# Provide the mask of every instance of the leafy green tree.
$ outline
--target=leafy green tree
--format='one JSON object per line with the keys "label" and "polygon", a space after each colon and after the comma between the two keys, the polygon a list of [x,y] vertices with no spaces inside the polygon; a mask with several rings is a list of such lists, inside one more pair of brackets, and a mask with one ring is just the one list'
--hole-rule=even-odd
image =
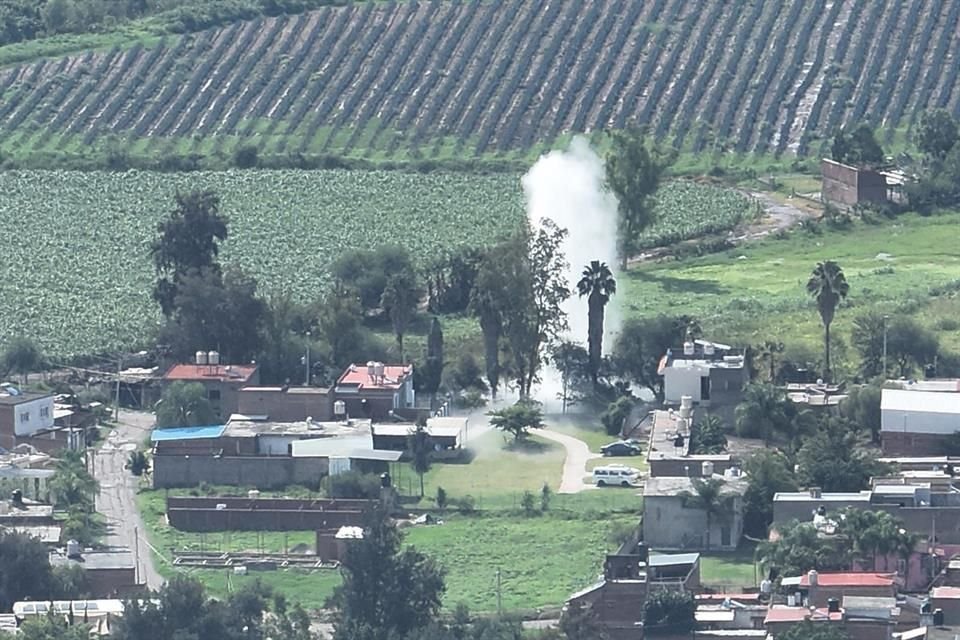
{"label": "leafy green tree", "polygon": [[392,274],[388,278],[382,294],[381,305],[388,315],[396,338],[400,362],[404,363],[404,349],[403,340],[410,323],[416,312],[417,305],[420,297],[415,274],[412,270]]}
{"label": "leafy green tree", "polygon": [[[890,364],[896,365],[895,375],[906,378],[915,368],[921,368],[933,361],[939,350],[939,341],[934,333],[922,326],[909,316],[897,315],[891,318],[877,312],[869,312],[855,318],[851,338],[853,343],[861,355],[861,374],[868,378],[880,375],[889,375]],[[887,337],[887,372],[882,371],[884,332],[885,328]]]}
{"label": "leafy green tree", "polygon": [[722,419],[715,414],[706,414],[696,423],[691,431],[689,449],[691,453],[700,454],[721,454],[727,449],[727,440]]}
{"label": "leafy green tree", "polygon": [[[497,265],[498,256],[505,253],[513,257],[511,243],[502,243],[492,249],[481,262],[471,293],[470,309],[478,318],[483,338],[485,370],[492,397],[496,398],[501,373],[500,356],[501,339],[503,335],[503,318],[500,306],[504,291],[500,288],[501,282]],[[511,264],[519,266],[518,259]]]}
{"label": "leafy green tree", "polygon": [[834,136],[831,148],[831,157],[835,161],[854,166],[874,166],[882,164],[885,159],[883,150],[877,141],[873,129],[867,124],[863,123],[851,128],[841,128]]}
{"label": "leafy green tree", "polygon": [[810,620],[805,620],[797,624],[792,625],[782,632],[777,634],[777,640],[850,640],[850,636],[842,626],[835,624],[826,624],[822,622],[814,622]]}
{"label": "leafy green tree", "polygon": [[744,531],[748,536],[759,539],[767,539],[768,529],[773,520],[773,500],[776,493],[796,491],[798,487],[790,460],[781,452],[773,450],[759,450],[743,463],[748,485],[744,495]]}
{"label": "leafy green tree", "polygon": [[95,512],[85,505],[74,504],[69,506],[66,510],[66,516],[62,522],[62,535],[64,539],[77,541],[86,546],[96,544],[101,537],[106,533],[106,527]]}
{"label": "leafy green tree", "polygon": [[578,403],[588,392],[592,377],[590,357],[587,351],[580,345],[570,341],[564,340],[551,347],[550,360],[561,375],[561,382],[562,386],[559,398],[562,402],[562,409],[565,414],[568,406]]}
{"label": "leafy green tree", "polygon": [[363,326],[363,308],[355,291],[342,285],[335,285],[333,289],[326,295],[320,309],[318,321],[320,332],[329,348],[329,359],[338,374],[351,364],[357,362],[365,362],[371,359],[370,346],[373,341]]}
{"label": "leafy green tree", "polygon": [[78,621],[71,625],[64,617],[57,615],[48,615],[36,617],[26,620],[16,635],[0,635],[0,637],[21,640],[88,640],[91,636],[91,626]]}
{"label": "leafy green tree", "polygon": [[54,474],[48,485],[57,506],[64,508],[75,506],[80,507],[89,512],[93,512],[95,498],[100,489],[98,481],[88,471],[84,452],[70,449],[61,451],[54,467]]}
{"label": "leafy green tree", "polygon": [[600,417],[601,422],[604,426],[607,434],[613,436],[619,436],[622,432],[625,422],[631,414],[634,404],[634,399],[629,396],[622,396],[608,405]]}
{"label": "leafy green tree", "polygon": [[421,378],[424,391],[430,395],[432,409],[436,403],[436,395],[441,385],[444,367],[444,339],[441,325],[438,318],[434,317],[431,323],[431,327],[427,339],[427,344],[424,365],[421,369]]}
{"label": "leafy green tree", "polygon": [[510,406],[487,414],[490,418],[490,424],[495,428],[513,435],[515,441],[525,439],[531,429],[540,429],[544,427],[542,411],[536,403],[522,400]]}
{"label": "leafy green tree", "polygon": [[446,492],[442,487],[438,487],[437,489],[435,501],[438,508],[442,511],[447,507],[448,503],[448,497]]}
{"label": "leafy green tree", "polygon": [[132,475],[139,477],[149,472],[150,467],[150,463],[143,451],[138,450],[130,453],[125,468],[130,471]]}
{"label": "leafy green tree", "polygon": [[269,311],[266,303],[257,296],[257,282],[238,268],[229,268],[223,275],[217,270],[205,268],[180,276],[173,299],[170,316],[161,333],[161,342],[168,344],[172,355],[187,360],[199,347],[218,346],[224,362],[247,362],[260,352],[262,344],[262,331]]}
{"label": "leafy green tree", "polygon": [[878,444],[880,440],[881,414],[881,404],[882,390],[880,386],[876,384],[851,387],[847,392],[847,398],[841,401],[839,408],[842,417],[857,428],[869,431],[873,443]]}
{"label": "leafy green tree", "polygon": [[334,263],[331,270],[335,281],[342,288],[351,289],[357,293],[363,311],[372,312],[382,308],[383,296],[391,277],[398,276],[402,279],[402,284],[406,285],[411,276],[416,270],[408,250],[401,245],[382,245],[372,250],[356,250],[343,253]]}
{"label": "leafy green tree", "polygon": [[[847,508],[835,519],[838,525],[837,533],[847,539],[852,557],[863,562],[868,561],[870,569],[886,570],[889,556],[894,555],[906,559],[915,549],[920,536],[906,531],[902,520],[885,511]],[[883,565],[878,567],[878,559],[883,559]]]}
{"label": "leafy green tree", "polygon": [[335,612],[334,640],[384,640],[403,636],[425,627],[435,620],[440,608],[442,595],[445,589],[444,572],[433,560],[410,546],[404,545],[399,531],[382,511],[372,512],[362,539],[351,541],[341,566],[342,584],[338,586],[330,600]]}
{"label": "leafy green tree", "polygon": [[755,350],[759,360],[766,365],[768,373],[768,377],[767,381],[772,384],[776,384],[778,380],[777,371],[777,360],[785,350],[785,346],[783,342],[769,341],[765,341]]}
{"label": "leafy green tree", "polygon": [[40,600],[49,599],[53,583],[47,548],[37,539],[21,534],[0,530],[0,610],[10,611],[14,602],[28,599]]}
{"label": "leafy green tree", "polygon": [[593,260],[583,270],[581,279],[577,282],[577,289],[580,297],[588,296],[588,338],[590,371],[592,379],[596,382],[601,360],[604,325],[604,309],[610,298],[616,291],[616,282],[608,266],[604,262]]}
{"label": "leafy green tree", "polygon": [[644,633],[654,636],[660,633],[674,635],[689,633],[695,627],[695,612],[697,607],[693,593],[684,591],[664,589],[658,589],[650,592],[644,604]]}
{"label": "leafy green tree", "polygon": [[855,436],[834,422],[829,422],[807,439],[797,453],[797,479],[802,486],[820,487],[824,492],[855,492],[867,488],[871,477],[891,472],[891,467],[878,461],[873,454],[858,450]]}
{"label": "leafy green tree", "polygon": [[418,423],[413,431],[410,432],[407,437],[407,451],[410,458],[410,463],[413,470],[419,476],[420,484],[420,497],[424,498],[424,474],[430,470],[431,466],[431,457],[433,449],[433,444],[431,436],[425,427],[425,423]]}
{"label": "leafy green tree", "polygon": [[830,364],[830,329],[837,307],[842,299],[846,298],[849,291],[849,287],[841,267],[834,261],[825,261],[817,264],[806,286],[807,291],[815,300],[824,326],[825,376],[829,380],[831,371]]}
{"label": "leafy green tree", "polygon": [[706,516],[705,547],[709,553],[711,541],[711,527],[713,522],[726,518],[730,514],[729,497],[724,495],[723,490],[726,482],[721,478],[711,478],[703,479],[697,478],[692,481],[693,487],[693,493],[687,492],[680,493],[685,497],[687,506],[704,511]]}
{"label": "leafy green tree", "polygon": [[613,367],[624,379],[650,390],[659,401],[663,401],[663,378],[658,371],[660,362],[667,350],[679,346],[685,339],[691,327],[696,327],[697,323],[695,319],[689,316],[671,316],[662,315],[649,318],[628,318],[617,336],[613,350]]}
{"label": "leafy green tree", "polygon": [[774,540],[764,540],[757,546],[756,558],[764,567],[777,569],[782,576],[799,575],[812,569],[820,571],[837,571],[848,569],[852,562],[849,546],[844,539],[834,536],[822,536],[812,521],[799,522],[794,520],[777,526],[778,537]]}
{"label": "leafy green tree", "polygon": [[618,200],[618,247],[622,271],[626,270],[628,259],[637,252],[640,236],[654,221],[653,196],[659,187],[663,174],[673,161],[674,156],[662,151],[638,130],[612,133],[612,148],[606,159],[606,184]]}
{"label": "leafy green tree", "polygon": [[12,339],[6,346],[0,358],[0,377],[9,373],[20,373],[22,385],[26,386],[28,374],[41,368],[43,361],[43,357],[39,349],[33,341],[26,337],[20,336]]}
{"label": "leafy green tree", "polygon": [[456,248],[432,262],[425,271],[425,281],[428,299],[428,308],[433,313],[442,314],[461,313],[468,310],[471,300],[471,296],[479,270],[485,255],[485,249],[465,246]]}
{"label": "leafy green tree", "polygon": [[175,197],[176,207],[169,217],[157,225],[158,237],[151,242],[150,252],[156,270],[157,280],[154,286],[153,297],[159,303],[164,316],[171,317],[175,309],[175,299],[183,278],[204,271],[220,274],[220,268],[218,263],[219,243],[228,238],[228,221],[219,211],[219,197],[211,191],[193,191],[184,194],[178,193]]}
{"label": "leafy green tree", "polygon": [[163,392],[156,408],[157,427],[165,428],[212,425],[216,420],[216,414],[206,395],[206,391],[201,383],[177,381],[169,385]]}
{"label": "leafy green tree", "polygon": [[741,401],[734,410],[736,432],[739,436],[762,438],[766,444],[770,443],[777,434],[793,439],[803,428],[803,420],[796,406],[786,395],[784,391],[768,383],[751,383],[745,387]]}
{"label": "leafy green tree", "polygon": [[469,390],[486,391],[486,385],[483,379],[480,366],[472,354],[467,351],[462,351],[452,366],[446,368],[445,376],[445,383],[448,388],[455,390]]}
{"label": "leafy green tree", "polygon": [[935,160],[943,160],[955,145],[958,138],[958,126],[950,112],[944,109],[933,109],[922,112],[919,118],[915,134],[915,143],[920,151]]}

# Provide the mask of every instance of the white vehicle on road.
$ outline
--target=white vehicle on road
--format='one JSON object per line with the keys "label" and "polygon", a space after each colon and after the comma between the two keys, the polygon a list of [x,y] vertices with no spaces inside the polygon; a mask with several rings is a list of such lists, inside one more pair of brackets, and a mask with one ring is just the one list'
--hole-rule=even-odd
{"label": "white vehicle on road", "polygon": [[639,483],[640,473],[638,469],[621,465],[607,465],[596,467],[593,471],[593,479],[598,487],[607,486],[621,486],[625,487],[637,485]]}

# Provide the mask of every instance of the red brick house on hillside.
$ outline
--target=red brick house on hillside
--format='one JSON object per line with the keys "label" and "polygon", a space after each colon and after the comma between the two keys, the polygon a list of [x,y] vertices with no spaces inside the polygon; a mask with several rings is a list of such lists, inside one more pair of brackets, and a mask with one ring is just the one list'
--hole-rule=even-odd
{"label": "red brick house on hillside", "polygon": [[175,381],[194,382],[203,384],[215,412],[220,419],[225,420],[232,414],[238,412],[240,389],[245,386],[259,384],[259,366],[255,364],[244,365],[192,364],[175,364],[164,374],[162,380],[165,387]]}
{"label": "red brick house on hillside", "polygon": [[349,417],[369,418],[375,421],[386,420],[392,410],[411,408],[415,406],[415,394],[413,386],[413,365],[386,365],[382,363],[368,362],[370,363],[351,365],[339,378],[334,388],[335,401],[344,401],[346,413]]}

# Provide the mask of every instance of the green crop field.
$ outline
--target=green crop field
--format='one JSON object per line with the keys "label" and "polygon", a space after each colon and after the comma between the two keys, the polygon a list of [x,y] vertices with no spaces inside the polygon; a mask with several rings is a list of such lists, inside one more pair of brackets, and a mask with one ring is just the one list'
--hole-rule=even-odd
{"label": "green crop field", "polygon": [[[353,248],[371,248],[387,242],[404,245],[421,265],[457,245],[487,245],[518,227],[525,214],[519,174],[476,175],[436,173],[293,171],[238,171],[167,174],[134,171],[119,173],[52,172],[7,172],[0,174],[0,226],[17,234],[0,255],[0,322],[4,336],[23,334],[35,339],[49,354],[68,355],[125,347],[141,342],[160,318],[150,296],[153,274],[148,249],[158,221],[171,210],[176,191],[207,187],[216,191],[230,220],[230,235],[222,254],[223,262],[241,266],[256,276],[265,295],[287,294],[302,300],[318,299],[327,281],[327,267],[341,252]],[[684,182],[670,182],[662,189],[662,219],[651,231],[647,241],[675,238],[726,227],[756,212],[751,201],[735,192]]]}
{"label": "green crop field", "polygon": [[[901,144],[923,108],[958,108],[956,25],[960,11],[956,3],[915,0],[782,0],[691,3],[684,0],[550,2],[468,0],[461,2],[359,2],[300,14],[235,22],[213,30],[158,38],[132,28],[55,43],[26,43],[0,51],[0,61],[23,61],[0,69],[0,153],[10,166],[121,165],[127,161],[199,157],[209,166],[229,164],[240,146],[256,147],[262,159],[295,165],[305,157],[336,156],[381,163],[484,159],[523,161],[574,134],[643,125],[666,145],[690,151],[815,155],[824,138],[843,123],[863,121],[885,126],[885,142]],[[42,56],[72,49],[72,56]]]}
{"label": "green crop field", "polygon": [[805,346],[817,357],[822,346],[822,326],[814,304],[805,291],[805,283],[817,261],[832,259],[840,263],[850,284],[849,298],[838,307],[831,334],[832,351],[843,374],[852,373],[857,356],[848,339],[854,317],[871,309],[887,313],[904,312],[936,331],[942,345],[954,351],[960,348],[960,335],[947,320],[956,319],[960,306],[956,291],[960,285],[960,256],[956,249],[956,230],[960,214],[952,213],[926,217],[911,214],[874,224],[859,223],[846,230],[831,230],[823,224],[821,234],[797,229],[781,239],[772,238],[703,258],[647,264],[633,269],[618,283],[627,315],[649,316],[681,310],[699,318],[706,334],[718,340],[753,344],[777,338],[790,346]]}

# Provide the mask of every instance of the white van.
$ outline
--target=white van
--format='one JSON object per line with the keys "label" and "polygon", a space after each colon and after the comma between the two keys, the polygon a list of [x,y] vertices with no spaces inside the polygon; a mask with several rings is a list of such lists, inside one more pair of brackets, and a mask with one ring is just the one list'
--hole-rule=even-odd
{"label": "white van", "polygon": [[598,466],[593,471],[593,476],[596,486],[622,486],[626,487],[638,484],[640,471],[637,469],[621,465],[608,465],[606,466]]}

